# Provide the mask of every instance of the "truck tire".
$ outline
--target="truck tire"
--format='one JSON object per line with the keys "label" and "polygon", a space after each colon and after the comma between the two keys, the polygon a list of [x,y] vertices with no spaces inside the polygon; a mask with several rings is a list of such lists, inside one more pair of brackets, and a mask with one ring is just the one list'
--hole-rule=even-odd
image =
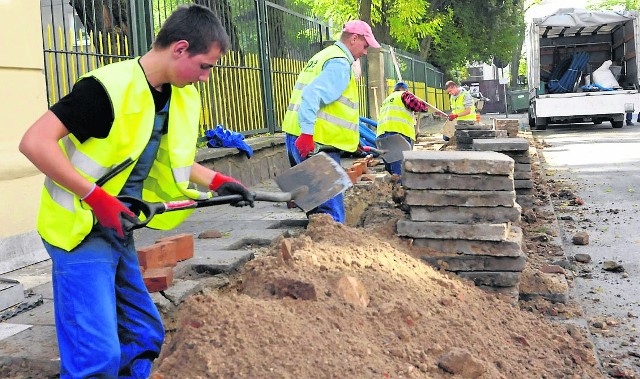
{"label": "truck tire", "polygon": [[535,129],[538,130],[545,130],[547,129],[548,119],[545,117],[539,117],[535,119]]}
{"label": "truck tire", "polygon": [[534,130],[535,128],[535,117],[534,119],[531,115],[531,113],[529,110],[528,115],[528,121],[530,130]]}
{"label": "truck tire", "polygon": [[612,127],[617,129],[618,128],[622,128],[624,124],[624,121],[611,121],[611,123]]}

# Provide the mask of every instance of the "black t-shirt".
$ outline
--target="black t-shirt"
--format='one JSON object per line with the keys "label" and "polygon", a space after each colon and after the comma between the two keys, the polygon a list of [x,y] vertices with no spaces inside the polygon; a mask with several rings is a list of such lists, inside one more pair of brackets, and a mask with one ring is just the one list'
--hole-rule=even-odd
{"label": "black t-shirt", "polygon": [[[88,77],[77,82],[70,93],[65,96],[56,103],[50,109],[60,120],[69,131],[82,143],[90,138],[104,138],[108,136],[114,119],[114,115],[111,102],[102,84],[94,78]],[[157,91],[153,86],[149,85],[154,100],[156,112],[160,111],[165,105],[171,94],[171,84],[165,83],[162,87],[162,91]],[[166,133],[167,125],[166,121],[162,133]]]}

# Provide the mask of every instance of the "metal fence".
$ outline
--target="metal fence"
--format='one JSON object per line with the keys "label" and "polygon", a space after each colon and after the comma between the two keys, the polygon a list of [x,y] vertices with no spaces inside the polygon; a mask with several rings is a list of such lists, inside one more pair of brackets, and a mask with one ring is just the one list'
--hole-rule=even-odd
{"label": "metal fence", "polygon": [[[69,92],[75,82],[82,74],[106,64],[144,54],[148,50],[159,27],[172,11],[181,4],[196,3],[209,7],[217,14],[230,37],[231,49],[215,66],[207,82],[197,84],[202,102],[200,143],[204,141],[204,132],[220,124],[231,130],[249,135],[279,132],[288,104],[290,94],[298,74],[311,56],[322,49],[339,32],[330,25],[318,21],[308,9],[292,0],[277,0],[278,3],[259,0],[41,0],[42,27],[48,100],[51,105]],[[398,58],[417,95],[441,105],[438,88],[442,88],[442,74],[429,65],[399,51]],[[363,69],[362,76],[358,81],[361,115],[368,116],[366,56],[361,65]],[[393,73],[393,66],[384,72]]]}
{"label": "metal fence", "polygon": [[441,110],[446,110],[450,109],[449,98],[443,88],[445,82],[443,73],[432,65],[423,61],[418,57],[410,53],[398,49],[394,49],[399,71],[399,76],[395,66],[391,54],[391,47],[384,44],[384,69],[388,83],[389,92],[392,90],[394,83],[398,81],[400,75],[404,82],[408,84],[410,90],[415,94]]}

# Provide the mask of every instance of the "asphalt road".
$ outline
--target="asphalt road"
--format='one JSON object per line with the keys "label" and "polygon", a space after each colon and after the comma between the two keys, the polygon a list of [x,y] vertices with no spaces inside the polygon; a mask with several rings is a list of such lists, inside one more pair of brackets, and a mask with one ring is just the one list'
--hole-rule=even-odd
{"label": "asphalt road", "polygon": [[[640,200],[640,124],[614,129],[606,122],[601,125],[582,124],[550,126],[544,131],[533,131],[536,137],[550,145],[543,148],[541,152],[546,162],[547,178],[557,182],[560,188],[566,188],[585,201],[583,206],[572,206],[562,199],[553,202],[561,226],[566,257],[570,258],[579,253],[589,254],[593,260],[587,264],[576,264],[577,274],[569,297],[581,304],[602,363],[607,371],[617,363],[634,371],[636,375],[640,373],[640,305],[640,219],[638,215]],[[581,231],[588,232],[590,241],[585,247],[572,244],[573,234]],[[617,272],[604,270],[604,261],[612,261],[622,266],[623,271]]]}

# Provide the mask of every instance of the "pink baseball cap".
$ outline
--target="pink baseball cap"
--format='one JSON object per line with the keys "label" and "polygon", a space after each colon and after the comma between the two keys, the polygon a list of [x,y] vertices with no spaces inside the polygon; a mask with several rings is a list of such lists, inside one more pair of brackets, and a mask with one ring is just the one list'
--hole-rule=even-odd
{"label": "pink baseball cap", "polygon": [[365,22],[360,20],[353,20],[344,24],[342,31],[363,36],[370,47],[377,48],[381,47],[374,37],[371,27]]}

